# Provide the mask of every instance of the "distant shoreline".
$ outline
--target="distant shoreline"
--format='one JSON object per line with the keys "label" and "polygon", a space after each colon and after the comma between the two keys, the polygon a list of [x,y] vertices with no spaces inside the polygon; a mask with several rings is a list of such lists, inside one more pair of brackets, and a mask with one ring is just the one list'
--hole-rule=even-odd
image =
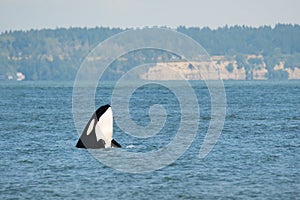
{"label": "distant shoreline", "polygon": [[[300,79],[300,25],[296,24],[278,24],[273,27],[269,26],[261,26],[257,28],[242,26],[226,26],[216,29],[179,26],[175,30],[190,37],[197,42],[211,55],[212,61],[209,65],[216,65],[220,70],[220,77],[213,77],[213,79],[234,79],[243,80],[268,79],[273,80]],[[81,64],[89,53],[93,49],[101,42],[110,37],[129,29],[101,27],[96,27],[94,28],[64,28],[21,31],[6,31],[0,34],[0,80],[12,79],[15,80],[74,80],[77,72]],[[114,79],[119,77],[129,69],[137,64],[142,64],[141,61],[156,63],[156,67],[144,75],[144,79],[155,79],[160,76],[163,79],[168,79],[165,72],[158,74],[157,71],[162,71],[163,63],[178,62],[183,62],[180,59],[170,60],[168,53],[145,51],[129,54],[117,59],[112,65],[109,73],[104,79]],[[189,72],[185,65],[177,64],[183,68],[181,72],[188,79],[202,79],[197,74],[191,71]],[[117,45],[108,51],[114,51],[114,48],[123,48]],[[193,63],[194,67],[202,65]]]}

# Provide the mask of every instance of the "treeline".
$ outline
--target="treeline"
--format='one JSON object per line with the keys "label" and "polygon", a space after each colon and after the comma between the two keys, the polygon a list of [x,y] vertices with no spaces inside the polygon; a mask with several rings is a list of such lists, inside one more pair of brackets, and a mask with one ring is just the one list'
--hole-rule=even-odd
{"label": "treeline", "polygon": [[61,28],[53,30],[49,29],[24,31],[6,31],[0,35],[0,74],[4,75],[13,73],[19,71],[25,74],[27,80],[70,80],[74,79],[77,70],[84,57],[88,54],[89,51],[95,47],[98,43],[111,36],[122,31],[121,29],[113,28],[104,28],[67,28]]}
{"label": "treeline", "polygon": [[264,26],[257,28],[250,27],[244,26],[237,26],[229,27],[227,26],[213,30],[209,28],[194,28],[178,27],[177,30],[188,35],[194,39],[198,42],[212,55],[233,55],[238,53],[243,54],[253,54],[272,55],[276,51],[280,50],[284,54],[294,54],[300,52],[300,25],[282,24],[278,24],[273,28],[269,26]]}
{"label": "treeline", "polygon": [[[6,31],[0,35],[0,78],[13,74],[19,71],[25,74],[27,80],[73,80],[80,65],[80,64],[89,52],[100,42],[113,35],[124,31],[124,29],[114,28],[97,27],[95,28],[60,28],[53,30],[49,29],[22,31]],[[228,57],[238,59],[241,66],[246,68],[248,66],[244,59],[248,54],[262,55],[269,71],[268,78],[285,77],[287,75],[276,75],[273,69],[277,63],[284,61],[286,66],[291,68],[300,67],[300,25],[282,24],[278,24],[273,28],[269,26],[264,26],[257,28],[242,26],[224,27],[216,29],[191,27],[188,28],[183,26],[178,27],[177,31],[184,33],[196,40],[207,50],[210,55],[224,55]],[[151,51],[149,55],[144,55],[145,57],[154,56],[151,60],[158,59]],[[143,56],[139,53],[139,57]],[[134,58],[131,62],[135,62]]]}

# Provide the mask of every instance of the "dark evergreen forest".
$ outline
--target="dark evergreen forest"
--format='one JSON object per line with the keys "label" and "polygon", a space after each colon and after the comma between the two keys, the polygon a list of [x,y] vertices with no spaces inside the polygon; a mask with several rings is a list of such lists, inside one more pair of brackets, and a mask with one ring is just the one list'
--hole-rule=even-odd
{"label": "dark evergreen forest", "polygon": [[[83,60],[92,49],[100,42],[115,34],[122,32],[125,29],[115,28],[97,27],[95,28],[63,28],[22,31],[7,31],[0,34],[0,79],[10,74],[14,74],[19,71],[25,74],[27,80],[73,80],[80,65]],[[284,60],[285,67],[291,68],[300,67],[300,25],[284,24],[278,24],[274,27],[264,26],[258,28],[243,26],[223,27],[216,29],[180,26],[176,30],[189,36],[195,40],[205,48],[211,56],[220,55],[236,59],[237,62],[245,67],[245,56],[252,54],[263,56],[269,72],[269,78],[274,78],[273,66]],[[149,58],[156,59],[155,55],[144,55]],[[138,56],[143,56],[146,52],[142,53]],[[134,60],[131,61],[134,65]]]}

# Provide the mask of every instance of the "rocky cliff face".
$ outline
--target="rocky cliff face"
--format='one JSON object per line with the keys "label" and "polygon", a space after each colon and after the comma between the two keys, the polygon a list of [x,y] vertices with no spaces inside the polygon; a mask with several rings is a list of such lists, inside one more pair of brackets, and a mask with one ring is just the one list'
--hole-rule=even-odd
{"label": "rocky cliff face", "polygon": [[[265,62],[244,66],[239,66],[236,60],[233,59],[231,60],[223,56],[213,56],[210,62],[203,62],[199,61],[195,62],[159,62],[154,66],[150,68],[146,73],[142,74],[140,78],[146,80],[180,80],[184,79],[191,80],[216,80],[220,79],[225,80],[267,80],[269,71],[267,67]],[[288,79],[300,79],[300,69],[296,67],[293,69],[285,67],[284,62],[280,62],[280,64],[276,65],[271,68],[273,72],[283,72],[288,74]],[[248,59],[260,59],[263,61],[263,56],[248,55]]]}

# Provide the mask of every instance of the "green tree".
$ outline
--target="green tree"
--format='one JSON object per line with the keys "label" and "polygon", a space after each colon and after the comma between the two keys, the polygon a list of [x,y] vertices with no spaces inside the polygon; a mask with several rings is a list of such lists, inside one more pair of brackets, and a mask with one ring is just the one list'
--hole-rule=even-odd
{"label": "green tree", "polygon": [[226,67],[226,68],[228,71],[228,72],[232,73],[234,68],[232,63],[229,63]]}

